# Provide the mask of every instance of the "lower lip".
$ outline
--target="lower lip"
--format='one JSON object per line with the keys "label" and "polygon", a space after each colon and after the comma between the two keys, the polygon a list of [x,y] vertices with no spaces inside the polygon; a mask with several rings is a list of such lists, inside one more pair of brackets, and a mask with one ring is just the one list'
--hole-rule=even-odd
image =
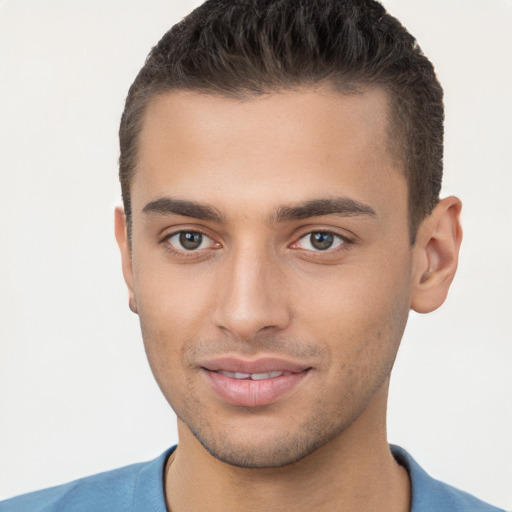
{"label": "lower lip", "polygon": [[214,392],[224,401],[232,405],[243,406],[260,406],[269,404],[276,401],[293,390],[305,378],[309,371],[307,370],[300,372],[273,378],[259,380],[241,379],[231,378],[216,372],[203,369],[202,371]]}

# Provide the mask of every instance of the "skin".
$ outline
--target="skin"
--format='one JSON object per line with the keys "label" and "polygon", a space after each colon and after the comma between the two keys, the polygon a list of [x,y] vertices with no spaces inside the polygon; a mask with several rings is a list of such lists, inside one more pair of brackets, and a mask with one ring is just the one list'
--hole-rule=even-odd
{"label": "skin", "polygon": [[[166,472],[167,503],[172,512],[203,510],[267,510],[409,510],[409,482],[405,471],[394,462],[386,441],[386,406],[389,377],[410,309],[425,313],[442,305],[455,271],[461,236],[459,223],[460,201],[453,197],[442,200],[420,227],[415,245],[411,247],[408,233],[407,184],[399,164],[389,151],[387,95],[381,89],[369,89],[363,94],[343,95],[326,90],[291,91],[242,101],[191,92],[171,92],[155,98],[147,109],[139,144],[139,165],[132,184],[133,238],[129,246],[123,210],[116,210],[116,231],[132,310],[139,314],[147,356],[157,382],[178,417],[179,446]],[[278,399],[266,405],[231,405],[214,393],[204,377],[202,361],[226,355],[246,359],[278,357],[309,368],[298,384]],[[341,199],[346,209],[336,212],[298,210],[310,201]],[[203,233],[201,246],[187,251],[180,243],[180,233]],[[331,234],[332,248],[318,250],[311,242],[311,232]]]}

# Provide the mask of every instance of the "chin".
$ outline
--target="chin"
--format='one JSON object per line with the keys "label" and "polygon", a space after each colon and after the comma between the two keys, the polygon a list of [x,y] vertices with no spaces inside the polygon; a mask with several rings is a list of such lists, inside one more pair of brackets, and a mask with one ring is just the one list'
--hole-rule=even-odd
{"label": "chin", "polygon": [[205,449],[214,457],[220,461],[233,466],[244,468],[277,468],[289,465],[299,461],[318,448],[318,446],[311,446],[303,443],[299,446],[294,442],[292,446],[290,442],[278,443],[274,443],[262,445],[253,443],[249,447],[248,444],[230,443],[224,442],[221,447],[216,443],[208,443],[198,437],[198,439]]}
{"label": "chin", "polygon": [[190,431],[204,448],[214,457],[220,461],[233,466],[245,468],[277,468],[296,463],[303,459],[339,435],[344,429],[343,425],[327,425],[318,421],[308,421],[292,433],[287,429],[268,428],[250,429],[244,430],[239,427],[230,432],[225,429],[215,433],[210,429],[194,429],[189,426]]}

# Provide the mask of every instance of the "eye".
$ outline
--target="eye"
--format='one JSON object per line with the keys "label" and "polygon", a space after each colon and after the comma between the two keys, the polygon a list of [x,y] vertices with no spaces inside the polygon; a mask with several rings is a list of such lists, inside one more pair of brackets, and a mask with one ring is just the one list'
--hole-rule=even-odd
{"label": "eye", "polygon": [[344,244],[345,240],[339,235],[329,232],[318,231],[309,233],[299,239],[295,245],[302,249],[314,251],[325,251],[335,249]]}
{"label": "eye", "polygon": [[193,231],[181,231],[171,235],[167,238],[167,242],[171,245],[173,249],[180,251],[195,251],[201,249],[205,249],[213,247],[215,243],[211,238],[201,232]]}

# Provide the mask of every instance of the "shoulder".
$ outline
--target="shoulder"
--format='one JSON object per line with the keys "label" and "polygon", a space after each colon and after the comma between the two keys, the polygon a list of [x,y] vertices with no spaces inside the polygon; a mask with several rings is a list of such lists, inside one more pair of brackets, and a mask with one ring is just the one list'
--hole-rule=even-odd
{"label": "shoulder", "polygon": [[[166,511],[162,478],[165,462],[173,449],[170,449],[157,458],[149,462],[140,463],[101,473],[77,480],[61,485],[26,494],[0,502],[0,512],[55,512],[59,511],[74,512],[82,512],[94,510],[96,512],[108,512],[145,510]],[[143,508],[137,508],[137,502],[144,503]],[[152,508],[146,506],[152,504]]]}
{"label": "shoulder", "polygon": [[433,478],[426,473],[412,457],[411,455],[402,448],[392,445],[391,450],[398,463],[406,468],[409,474],[411,480],[412,496],[411,512],[436,512],[440,511],[461,512],[504,512],[503,509],[498,508],[482,501],[475,497],[467,493]]}

